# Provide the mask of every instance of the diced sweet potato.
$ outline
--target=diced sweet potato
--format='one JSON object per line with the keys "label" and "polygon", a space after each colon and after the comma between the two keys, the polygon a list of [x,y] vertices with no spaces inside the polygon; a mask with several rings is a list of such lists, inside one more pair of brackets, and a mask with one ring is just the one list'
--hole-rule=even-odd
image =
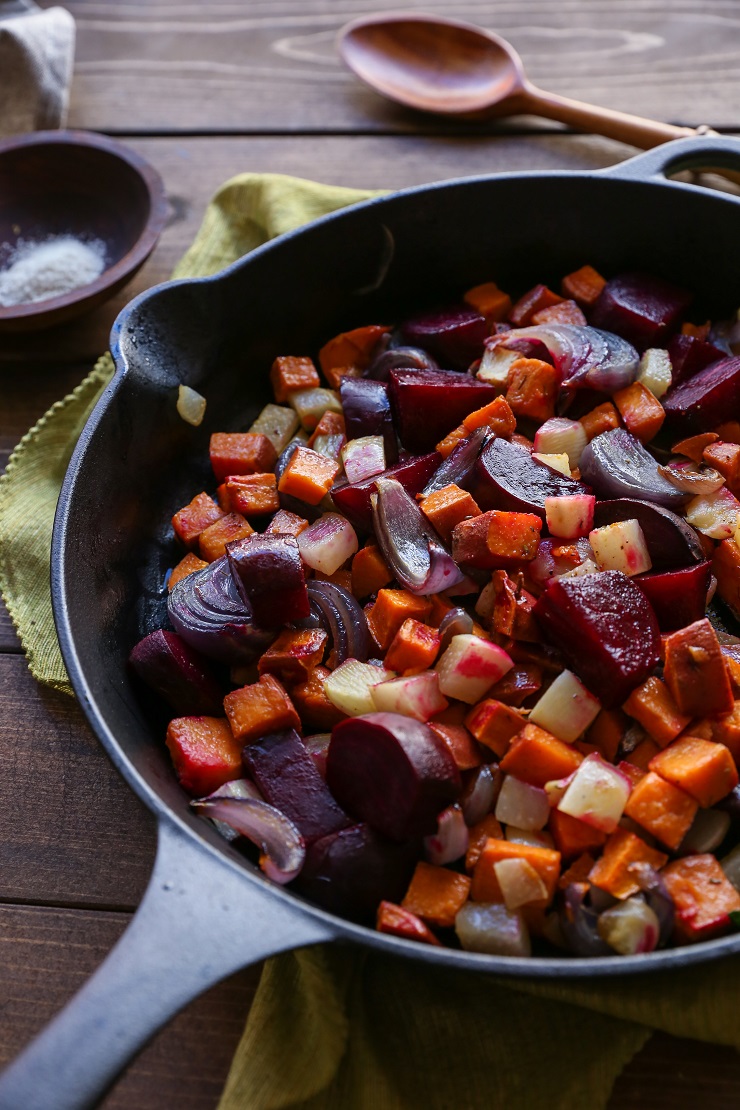
{"label": "diced sweet potato", "polygon": [[400,628],[408,618],[423,622],[431,611],[431,604],[427,598],[421,598],[405,590],[381,589],[373,606],[366,614],[370,631],[381,650],[386,651]]}
{"label": "diced sweet potato", "polygon": [[213,717],[195,716],[178,718],[171,721],[167,729],[166,742],[180,783],[187,792],[196,797],[208,795],[226,782],[240,777],[242,766],[242,744],[234,736],[226,719]]}
{"label": "diced sweet potato", "polygon": [[647,863],[658,871],[669,859],[666,854],[651,848],[638,836],[622,828],[617,828],[608,838],[601,857],[597,861],[589,874],[589,881],[617,898],[624,899],[629,897],[640,889],[639,884],[630,868],[633,863]]}
{"label": "diced sweet potato", "polygon": [[651,738],[647,737],[630,752],[626,756],[626,761],[641,770],[646,771],[653,757],[659,753],[661,749]]}
{"label": "diced sweet potato", "polygon": [[561,290],[565,298],[571,298],[582,307],[592,307],[596,302],[606,283],[606,281],[592,266],[586,265],[562,278]]}
{"label": "diced sweet potato", "polygon": [[481,427],[487,427],[497,435],[508,438],[516,431],[516,418],[510,406],[504,397],[498,396],[488,404],[474,411],[463,418],[463,427],[471,432]]}
{"label": "diced sweet potato", "polygon": [[706,447],[703,452],[703,462],[718,471],[725,479],[727,486],[732,492],[736,493],[740,484],[740,444],[734,443],[716,442]]}
{"label": "diced sweet potato", "polygon": [[436,630],[412,618],[407,618],[396,633],[387,651],[385,659],[385,667],[402,675],[410,675],[430,669],[436,660],[440,644],[440,637]]}
{"label": "diced sweet potato", "polygon": [[296,537],[308,527],[309,521],[289,511],[280,509],[275,515],[265,530],[265,533],[274,534],[284,534]]}
{"label": "diced sweet potato", "polygon": [[616,407],[610,402],[606,402],[599,405],[579,419],[584,428],[589,442],[603,432],[616,428],[620,426],[620,419]]}
{"label": "diced sweet potato", "polygon": [[470,494],[453,483],[429,494],[421,503],[420,507],[430,522],[447,544],[451,542],[453,529],[464,520],[480,515],[480,509]]}
{"label": "diced sweet potato", "polygon": [[247,517],[260,516],[278,512],[280,505],[277,490],[277,482],[274,473],[257,473],[248,475],[229,475],[225,483],[225,499],[230,509]]}
{"label": "diced sweet potato", "polygon": [[466,716],[465,724],[477,741],[489,748],[499,757],[503,757],[513,737],[521,731],[525,722],[521,714],[509,706],[495,699],[487,698],[475,705]]}
{"label": "diced sweet potato", "polygon": [[460,771],[471,770],[481,765],[483,761],[480,750],[470,733],[462,724],[442,723],[432,719],[428,723],[433,732],[443,740]]}
{"label": "diced sweet potato", "polygon": [[734,613],[736,617],[740,620],[740,549],[733,539],[727,539],[720,542],[713,553],[712,566],[712,572],[717,580],[717,591],[722,599]]}
{"label": "diced sweet potato", "polygon": [[477,310],[489,323],[500,322],[505,320],[511,308],[512,303],[510,296],[502,291],[494,282],[488,282],[476,286],[466,291],[463,298],[465,302]]}
{"label": "diced sweet potato", "polygon": [[256,683],[242,687],[229,693],[224,700],[224,708],[234,736],[244,744],[270,733],[292,728],[301,731],[301,722],[290,698],[281,683],[272,674],[263,674]]}
{"label": "diced sweet potato", "polygon": [[711,720],[711,739],[726,746],[734,759],[736,766],[740,765],[740,701],[736,700],[732,710],[729,714]]}
{"label": "diced sweet potato", "polygon": [[474,868],[470,896],[473,901],[486,902],[503,902],[503,896],[494,869],[496,864],[504,860],[523,859],[532,867],[544,883],[547,893],[546,898],[535,904],[548,905],[555,893],[560,872],[561,858],[560,852],[552,849],[516,843],[499,839],[488,839]]}
{"label": "diced sweet potato", "polygon": [[628,726],[628,719],[620,709],[610,710],[602,709],[597,716],[585,735],[586,740],[597,748],[602,756],[609,762],[614,762],[619,746]]}
{"label": "diced sweet potato", "polygon": [[601,830],[557,809],[552,809],[547,827],[552,835],[556,847],[564,859],[568,860],[590,851],[596,852],[606,842],[607,834]]}
{"label": "diced sweet potato", "polygon": [[520,358],[516,360],[509,369],[505,398],[516,416],[540,421],[544,421],[554,416],[556,400],[559,388],[558,374],[554,367],[548,363],[537,359]]}
{"label": "diced sweet potato", "polygon": [[649,765],[650,770],[660,775],[687,793],[703,807],[709,808],[726,796],[738,783],[738,773],[729,750],[722,744],[685,734],[652,758]]}
{"label": "diced sweet potato", "polygon": [[649,442],[659,431],[665,419],[665,413],[660,402],[641,382],[637,381],[613,394],[613,400],[628,431],[643,443]]}
{"label": "diced sweet potato", "polygon": [[273,643],[260,658],[258,665],[259,674],[273,673],[283,682],[288,684],[305,682],[311,671],[322,661],[328,638],[327,634],[323,629],[312,628],[299,630],[284,629]]}
{"label": "diced sweet potato", "polygon": [[625,814],[658,840],[670,850],[676,850],[691,826],[698,809],[698,803],[687,793],[652,771],[645,775],[634,785],[625,808]]}
{"label": "diced sweet potato", "polygon": [[309,448],[298,446],[294,452],[278,484],[279,492],[292,496],[311,505],[318,505],[329,491],[340,469],[339,464],[334,460],[321,455]]}
{"label": "diced sweet potato", "polygon": [[402,901],[402,907],[432,925],[440,927],[452,927],[457,913],[468,898],[471,882],[470,877],[421,861],[417,865],[408,889]]}
{"label": "diced sweet potato", "polygon": [[333,371],[345,368],[355,368],[360,371],[368,367],[372,359],[373,353],[380,339],[390,330],[388,326],[376,325],[368,325],[341,333],[327,342],[319,351],[319,362],[322,370],[332,388],[339,388],[339,380],[333,378]]}
{"label": "diced sweet potato", "polygon": [[193,553],[189,552],[172,570],[167,581],[167,585],[168,591],[171,591],[177,583],[190,574],[202,569],[208,566],[208,562],[199,558]]}
{"label": "diced sweet potato", "polygon": [[655,676],[651,676],[640,686],[635,689],[624,704],[625,711],[640,723],[660,747],[664,747],[677,737],[687,726],[691,718],[680,714],[674,700],[665,684]]}
{"label": "diced sweet potato", "polygon": [[172,518],[172,524],[176,535],[185,546],[191,549],[197,547],[198,539],[202,531],[225,515],[223,511],[213,498],[203,492],[195,496],[190,503],[178,511]]}
{"label": "diced sweet potato", "polygon": [[717,716],[731,712],[734,701],[730,683],[717,637],[708,619],[703,618],[665,637],[665,681],[678,707],[679,712],[690,717]]}
{"label": "diced sweet potato", "polygon": [[452,536],[452,549],[454,560],[464,567],[482,569],[492,569],[515,565],[523,561],[531,561],[536,555],[543,521],[536,514],[490,510],[456,524]]}
{"label": "diced sweet potato", "polygon": [[574,772],[583,760],[583,756],[569,745],[561,741],[536,725],[528,723],[513,739],[500,764],[501,770],[535,786],[544,787],[547,782],[567,777]]}
{"label": "diced sweet potato", "polygon": [[589,874],[595,863],[595,859],[593,855],[587,852],[580,856],[563,872],[558,882],[558,890],[564,890],[572,883],[587,883]]}
{"label": "diced sweet potato", "polygon": [[393,580],[393,576],[376,544],[368,543],[356,553],[352,561],[351,576],[352,591],[355,596],[362,599],[376,593]]}
{"label": "diced sweet potato", "polygon": [[199,550],[204,559],[209,563],[214,561],[224,555],[227,543],[240,539],[252,533],[253,529],[246,519],[237,512],[231,512],[202,531],[199,537]]}
{"label": "diced sweet potato", "polygon": [[699,465],[703,460],[703,455],[705,448],[717,441],[720,437],[714,432],[703,433],[683,439],[675,444],[671,449],[672,453],[688,457]]}
{"label": "diced sweet potato", "polygon": [[282,356],[275,359],[270,372],[270,380],[276,401],[279,405],[287,400],[290,393],[298,390],[320,387],[320,381],[318,372],[311,358],[307,357]]}
{"label": "diced sweet potato", "polygon": [[305,681],[292,687],[291,699],[306,729],[310,730],[329,731],[338,723],[345,718],[346,714],[335,706],[329,699],[325,691],[325,682],[331,673],[328,668],[318,665],[310,671]]}
{"label": "diced sweet potato", "polygon": [[669,864],[662,872],[662,877],[674,902],[676,913],[673,938],[675,943],[684,944],[709,939],[729,930],[731,922],[728,914],[740,911],[740,895],[727,879],[718,861],[709,853],[684,857]]}
{"label": "diced sweet potato", "polygon": [[538,284],[524,294],[513,306],[509,313],[509,320],[516,327],[524,327],[530,324],[535,313],[547,307],[560,303],[564,299],[542,284]]}
{"label": "diced sweet potato", "polygon": [[465,869],[468,873],[472,872],[488,840],[493,839],[500,840],[504,839],[502,826],[494,814],[490,813],[469,829],[469,842],[465,860]]}
{"label": "diced sweet potato", "polygon": [[419,917],[400,906],[388,901],[382,901],[379,906],[376,922],[376,931],[439,947],[441,943]]}
{"label": "diced sweet potato", "polygon": [[443,459],[447,458],[458,445],[470,434],[462,423],[450,432],[441,440],[436,445],[435,450]]}
{"label": "diced sweet potato", "polygon": [[214,433],[211,437],[209,450],[212,470],[219,483],[231,475],[260,473],[273,471],[277,458],[275,449],[268,437],[260,433]]}

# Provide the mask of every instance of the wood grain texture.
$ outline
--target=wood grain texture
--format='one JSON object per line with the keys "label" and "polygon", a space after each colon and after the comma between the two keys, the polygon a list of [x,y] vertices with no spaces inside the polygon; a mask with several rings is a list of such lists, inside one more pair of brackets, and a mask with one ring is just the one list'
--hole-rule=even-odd
{"label": "wood grain texture", "polygon": [[[257,133],[412,131],[437,129],[439,124],[393,106],[365,88],[342,66],[333,44],[340,26],[360,14],[397,8],[397,4],[373,0],[312,0],[263,0],[198,4],[184,0],[126,3],[73,0],[67,6],[77,21],[77,51],[70,124],[123,133],[161,131]],[[737,126],[740,83],[740,12],[732,0],[710,0],[700,6],[689,0],[628,0],[617,5],[608,0],[568,0],[555,6],[546,0],[495,0],[489,3],[462,0],[454,5],[454,17],[483,25],[507,37],[521,54],[531,79],[545,89],[600,105],[681,124],[729,127]],[[401,7],[451,15],[450,3],[407,0]]]}

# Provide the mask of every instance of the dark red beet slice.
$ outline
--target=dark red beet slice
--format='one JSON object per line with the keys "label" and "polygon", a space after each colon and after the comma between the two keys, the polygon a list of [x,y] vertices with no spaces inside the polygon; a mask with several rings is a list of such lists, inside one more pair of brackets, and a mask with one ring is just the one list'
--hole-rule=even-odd
{"label": "dark red beet slice", "polygon": [[663,572],[640,575],[632,579],[650,601],[662,632],[670,632],[684,627],[704,617],[711,574],[711,561],[704,561],[699,564]]}
{"label": "dark red beet slice", "polygon": [[695,336],[678,334],[672,337],[668,344],[667,348],[672,367],[672,386],[676,385],[692,376],[712,363],[725,358],[727,353],[710,342],[702,340]]}
{"label": "dark red beet slice", "polygon": [[740,356],[728,356],[706,367],[689,379],[670,389],[661,400],[666,414],[665,427],[673,433],[690,434],[712,430],[724,421],[735,416],[740,406]]}
{"label": "dark red beet slice", "polygon": [[331,494],[338,511],[348,518],[355,528],[365,531],[371,531],[373,526],[372,521],[371,494],[377,493],[377,478],[392,478],[399,482],[412,497],[421,492],[441,463],[441,457],[436,451],[423,455],[409,458],[388,469],[383,473],[353,484],[345,482],[332,487]]}
{"label": "dark red beet slice", "polygon": [[228,544],[226,549],[231,571],[242,596],[250,606],[258,626],[270,628],[301,619],[309,615],[310,609],[302,561],[296,539],[291,535],[255,533],[245,538]]}
{"label": "dark red beet slice", "polygon": [[168,703],[178,716],[223,716],[223,699],[226,692],[208,664],[201,655],[187,644],[175,632],[156,630],[140,641],[130,653],[129,662],[139,677]]}
{"label": "dark red beet slice", "polygon": [[375,713],[339,722],[333,730],[327,761],[327,782],[333,794],[348,812],[392,840],[403,841],[433,833],[437,826],[437,815],[459,795],[460,779],[455,762],[443,740],[422,722],[395,713]]}
{"label": "dark red beet slice", "polygon": [[290,729],[268,735],[245,746],[243,753],[244,766],[260,790],[266,801],[278,809],[295,824],[307,844],[347,826],[350,820],[332,796],[310,753],[294,730]]}
{"label": "dark red beet slice", "polygon": [[403,339],[410,344],[420,347],[434,355],[444,366],[457,370],[466,370],[474,360],[481,357],[485,340],[488,334],[488,326],[484,317],[469,305],[457,305],[418,315],[406,321],[400,328]]}
{"label": "dark red beet slice", "polygon": [[648,677],[659,660],[660,632],[656,616],[644,593],[626,576],[618,571],[608,571],[570,579],[552,580],[534,606],[534,613],[547,639],[561,649],[570,668],[606,708],[622,704],[634,688]]}
{"label": "dark red beet slice", "polygon": [[346,427],[347,440],[368,436],[383,436],[386,464],[390,465],[396,462],[398,453],[396,437],[387,386],[385,382],[364,378],[352,378],[343,376],[340,383],[340,395]]}
{"label": "dark red beet slice", "polygon": [[419,843],[414,841],[398,844],[384,838],[365,824],[357,824],[318,840],[308,848],[304,865],[295,885],[304,896],[331,912],[372,925],[379,903],[384,900],[400,901],[405,893],[419,855]]}
{"label": "dark red beet slice", "polygon": [[418,453],[431,450],[471,412],[489,403],[496,396],[494,387],[467,374],[443,370],[439,371],[398,369],[389,374],[389,391],[400,441],[407,450]]}
{"label": "dark red beet slice", "polygon": [[650,347],[663,346],[666,340],[679,326],[683,315],[691,304],[692,296],[687,291],[654,275],[634,272],[621,274],[609,280],[599,296],[593,309],[590,322],[593,326],[614,332],[631,342],[640,352]]}
{"label": "dark red beet slice", "polygon": [[525,447],[497,437],[488,442],[481,453],[477,465],[479,476],[488,493],[487,508],[536,514],[545,519],[545,498],[549,497],[590,493],[590,489],[582,483],[567,477],[535,459]]}
{"label": "dark red beet slice", "polygon": [[705,558],[704,552],[694,529],[681,517],[664,507],[638,499],[625,498],[597,502],[595,508],[594,523],[597,528],[624,520],[636,518],[644,534],[654,571],[683,567],[702,562]]}

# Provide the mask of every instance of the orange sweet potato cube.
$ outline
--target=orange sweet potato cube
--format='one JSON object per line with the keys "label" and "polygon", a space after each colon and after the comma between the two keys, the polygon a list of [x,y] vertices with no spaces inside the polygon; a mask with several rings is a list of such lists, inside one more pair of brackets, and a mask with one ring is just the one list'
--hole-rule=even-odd
{"label": "orange sweet potato cube", "polygon": [[340,334],[329,340],[319,351],[319,362],[322,370],[332,388],[338,388],[338,377],[335,383],[332,379],[332,371],[349,368],[354,368],[359,371],[366,369],[372,360],[373,354],[380,340],[391,328],[381,325],[367,325]]}
{"label": "orange sweet potato cube", "polygon": [[439,652],[440,636],[436,630],[412,618],[407,618],[396,633],[388,648],[385,658],[385,667],[402,675],[411,675],[430,669],[433,665]]}
{"label": "orange sweet potato cube", "polygon": [[365,611],[371,634],[382,651],[387,651],[393,639],[405,620],[411,617],[423,623],[431,611],[431,602],[426,598],[419,597],[405,590],[381,589],[373,606]]}
{"label": "orange sweet potato cube", "polygon": [[580,856],[562,873],[558,883],[558,890],[564,890],[572,883],[581,883],[588,882],[588,876],[595,863],[595,859],[593,855],[587,852]]}
{"label": "orange sweet potato cube", "polygon": [[465,771],[473,769],[481,765],[483,761],[480,751],[469,731],[461,724],[455,724],[439,723],[433,719],[428,722],[428,726],[444,742],[460,771]]}
{"label": "orange sweet potato cube", "polygon": [[564,296],[573,299],[582,307],[590,307],[594,305],[607,282],[593,267],[586,265],[562,278],[561,289]]}
{"label": "orange sweet potato cube", "polygon": [[420,861],[417,865],[407,892],[401,903],[402,907],[431,925],[444,928],[453,926],[457,913],[467,900],[470,891],[471,881],[469,877],[442,867]]}
{"label": "orange sweet potato cube", "polygon": [[676,913],[673,938],[675,943],[684,944],[710,939],[730,929],[731,922],[729,914],[740,911],[740,895],[728,880],[719,863],[713,855],[707,853],[688,856],[670,863],[662,872],[662,877],[674,902]]}
{"label": "orange sweet potato cube", "polygon": [[311,628],[299,630],[284,629],[273,643],[261,657],[258,663],[258,671],[260,675],[269,673],[278,676],[281,681],[287,684],[305,682],[311,670],[321,663],[328,639],[327,633],[323,629]]}
{"label": "orange sweet potato cube", "polygon": [[505,398],[516,416],[540,421],[544,421],[554,416],[556,401],[560,385],[557,371],[551,364],[535,358],[520,358],[513,362],[509,368]]}
{"label": "orange sweet potato cube", "polygon": [[610,402],[606,402],[597,406],[579,419],[585,431],[589,441],[603,432],[619,427],[620,419],[616,407]]}
{"label": "orange sweet potato cube", "polygon": [[466,726],[478,742],[491,749],[499,758],[503,757],[512,739],[524,727],[525,721],[521,714],[509,706],[495,699],[487,698],[472,707],[465,719]]}
{"label": "orange sweet potato cube", "polygon": [[688,794],[654,772],[650,771],[634,784],[625,808],[625,814],[672,851],[676,850],[691,826],[698,809],[698,803]]}
{"label": "orange sweet potato cube", "polygon": [[308,675],[305,681],[292,687],[291,698],[305,728],[309,730],[329,731],[341,720],[347,716],[333,704],[326,695],[324,685],[331,672],[327,667],[318,664]]}
{"label": "orange sweet potato cube", "polygon": [[224,516],[224,512],[212,497],[203,491],[192,499],[190,503],[178,511],[172,518],[172,525],[177,536],[186,547],[193,549],[197,546],[199,536],[203,530]]}
{"label": "orange sweet potato cube", "polygon": [[665,655],[664,678],[680,713],[691,717],[718,716],[731,712],[734,702],[730,681],[716,634],[707,618],[703,618],[667,636],[664,641]]}
{"label": "orange sweet potato cube", "polygon": [[734,759],[736,766],[740,765],[740,701],[736,700],[732,710],[729,714],[711,721],[711,739],[726,746]]}
{"label": "orange sweet potato cube", "polygon": [[292,392],[309,388],[316,388],[320,386],[320,380],[318,372],[311,358],[307,357],[282,356],[275,359],[270,372],[270,379],[275,399],[278,404],[284,403]]}
{"label": "orange sweet potato cube", "polygon": [[265,529],[265,533],[274,534],[286,534],[296,537],[308,527],[309,521],[289,511],[280,509],[274,516],[267,527]]}
{"label": "orange sweet potato cube", "polygon": [[547,898],[531,905],[547,905],[555,894],[561,866],[561,854],[557,850],[490,838],[486,843],[474,868],[470,896],[473,901],[501,903],[504,899],[495,872],[495,864],[508,859],[523,859],[532,866],[542,880],[547,890]]}
{"label": "orange sweet potato cube", "polygon": [[463,426],[469,433],[481,427],[488,427],[497,435],[508,439],[516,430],[516,418],[509,404],[503,396],[498,396],[491,402],[467,415],[463,420]]}
{"label": "orange sweet potato cube", "polygon": [[453,483],[429,494],[420,504],[422,511],[439,534],[448,544],[451,542],[452,532],[456,525],[463,521],[480,514],[480,509],[470,494]]}
{"label": "orange sweet potato cube", "polygon": [[597,748],[602,756],[609,762],[614,762],[619,746],[628,726],[628,719],[620,709],[608,710],[602,709],[597,716],[585,735],[586,740]]}
{"label": "orange sweet potato cube", "polygon": [[541,518],[533,514],[492,510],[489,519],[486,542],[489,551],[496,560],[530,561],[535,558],[539,543],[542,524]]}
{"label": "orange sweet potato cube", "polygon": [[465,871],[471,874],[489,838],[500,840],[504,839],[502,826],[494,814],[489,813],[479,822],[469,829],[469,841],[465,859]]}
{"label": "orange sweet potato cube", "polygon": [[486,318],[489,323],[500,322],[505,320],[512,306],[512,302],[510,296],[502,291],[494,282],[487,282],[469,289],[464,295],[464,300]]}
{"label": "orange sweet potato cube", "polygon": [[665,683],[655,676],[651,676],[640,686],[635,689],[624,704],[624,711],[639,722],[660,747],[664,747],[673,740],[686,728],[690,721],[690,717],[680,714],[673,698]]}
{"label": "orange sweet potato cube", "polygon": [[307,447],[313,447],[315,442],[319,437],[328,436],[346,436],[345,420],[343,414],[329,410],[327,410],[322,415],[307,442]]}
{"label": "orange sweet potato cube", "polygon": [[223,705],[234,736],[244,744],[270,733],[291,728],[301,732],[301,722],[290,698],[281,683],[272,674],[262,674],[257,683],[242,687],[227,694]]}
{"label": "orange sweet potato cube", "polygon": [[318,505],[329,491],[340,469],[339,464],[334,460],[320,454],[309,448],[298,446],[294,452],[278,484],[278,491],[295,497],[311,505]]}
{"label": "orange sweet potato cube", "polygon": [[524,727],[513,739],[500,765],[501,770],[535,786],[544,787],[547,782],[567,777],[574,772],[583,760],[583,756],[569,745],[561,741],[535,724],[527,723]]}
{"label": "orange sweet potato cube", "polygon": [[209,564],[224,555],[227,543],[243,538],[252,533],[254,528],[237,512],[230,512],[201,532],[199,538],[199,549],[202,556]]}
{"label": "orange sweet potato cube", "polygon": [[277,512],[280,506],[277,488],[277,481],[274,473],[256,473],[245,475],[230,475],[225,481],[226,499],[231,510],[248,516],[260,516]]}
{"label": "orange sweet potato cube", "polygon": [[672,454],[682,455],[691,459],[698,464],[702,463],[704,449],[708,446],[718,441],[719,437],[716,432],[711,432],[707,433],[701,433],[694,436],[688,437],[676,443],[671,449]]}
{"label": "orange sweet potato cube", "polygon": [[552,809],[547,826],[553,838],[556,847],[564,859],[571,859],[590,851],[596,851],[602,847],[608,837],[606,833],[576,818],[557,809]]}
{"label": "orange sweet potato cube", "polygon": [[435,449],[442,458],[447,458],[463,439],[467,437],[469,432],[463,423],[450,432],[447,436],[437,444]]}
{"label": "orange sweet potato cube", "polygon": [[709,808],[726,796],[738,783],[738,773],[729,750],[723,744],[685,734],[654,756],[649,763],[649,770],[655,772],[687,793],[705,808]]}
{"label": "orange sweet potato cube", "polygon": [[352,561],[351,570],[351,592],[358,598],[362,599],[376,593],[393,580],[393,574],[389,569],[377,545],[373,543],[368,543],[356,553]]}
{"label": "orange sweet potato cube", "polygon": [[635,863],[647,863],[657,871],[667,862],[667,855],[649,847],[641,838],[625,829],[618,827],[609,837],[601,855],[589,874],[589,879],[592,883],[616,897],[622,899],[629,897],[641,888],[630,866]]}
{"label": "orange sweet potato cube", "polygon": [[703,452],[703,462],[718,471],[725,479],[727,487],[733,492],[737,492],[740,481],[740,444],[734,443],[716,442],[706,447]]}
{"label": "orange sweet potato cube", "polygon": [[376,929],[380,932],[440,947],[441,943],[438,939],[419,917],[402,907],[388,901],[382,901],[378,908],[376,923]]}
{"label": "orange sweet potato cube", "polygon": [[211,793],[226,782],[240,777],[242,772],[242,744],[234,737],[226,719],[201,716],[176,718],[170,722],[166,735],[166,744],[171,755],[178,779],[183,788],[196,797],[202,797]]}
{"label": "orange sweet potato cube", "polygon": [[276,450],[268,437],[261,433],[215,433],[211,436],[209,450],[212,470],[219,483],[231,475],[270,472],[274,469],[277,458]]}
{"label": "orange sweet potato cube", "polygon": [[665,412],[659,400],[641,382],[637,381],[613,394],[613,400],[628,431],[643,443],[649,442],[659,431],[665,419]]}
{"label": "orange sweet potato cube", "polygon": [[199,558],[193,553],[189,552],[172,570],[167,580],[167,585],[168,591],[171,591],[177,583],[190,574],[202,569],[208,566],[208,562]]}

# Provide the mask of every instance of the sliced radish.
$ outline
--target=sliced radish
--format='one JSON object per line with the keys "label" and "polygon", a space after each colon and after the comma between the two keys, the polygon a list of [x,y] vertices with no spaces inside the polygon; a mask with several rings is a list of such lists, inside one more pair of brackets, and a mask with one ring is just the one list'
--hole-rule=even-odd
{"label": "sliced radish", "polygon": [[371,694],[375,709],[384,712],[394,712],[425,722],[448,707],[448,702],[440,692],[438,674],[432,670],[412,675],[388,680],[372,687]]}
{"label": "sliced radish", "polygon": [[572,672],[564,670],[557,677],[533,708],[528,719],[567,743],[573,743],[594,720],[601,708],[601,704],[586,688]]}
{"label": "sliced radish", "polygon": [[455,804],[446,808],[440,815],[438,821],[438,828],[436,833],[424,838],[424,847],[426,859],[433,864],[442,866],[459,860],[466,854],[469,843],[469,832],[460,805]]}
{"label": "sliced radish", "polygon": [[358,550],[359,544],[355,530],[346,518],[336,513],[325,513],[298,535],[297,542],[302,561],[308,566],[330,576],[343,565]]}
{"label": "sliced radish", "polygon": [[588,536],[593,527],[594,514],[596,499],[594,495],[578,494],[544,498],[547,527],[552,536],[570,540]]}
{"label": "sliced radish", "polygon": [[609,833],[615,829],[621,818],[631,790],[631,783],[625,774],[605,761],[597,754],[590,754],[578,767],[557,806],[560,811],[578,819],[591,826]]}
{"label": "sliced radish", "polygon": [[504,777],[496,805],[495,816],[498,820],[506,825],[511,825],[526,831],[539,830],[543,828],[550,816],[550,806],[548,798],[544,790],[524,782],[510,775]]}
{"label": "sliced radish", "polygon": [[651,952],[656,948],[660,934],[660,923],[656,914],[640,896],[627,899],[603,911],[598,917],[597,928],[599,934],[618,954],[627,955]]}
{"label": "sliced radish", "polygon": [[453,637],[447,649],[440,658],[436,666],[441,693],[446,696],[460,700],[472,705],[481,699],[492,685],[499,681],[515,665],[509,655],[501,648],[472,634],[461,634]]}
{"label": "sliced radish", "polygon": [[578,466],[581,454],[587,444],[588,440],[584,427],[580,422],[560,417],[554,417],[545,421],[536,432],[534,440],[534,450],[539,453],[560,455],[564,453],[568,456],[569,464],[568,476],[570,476],[570,470]]}
{"label": "sliced radish", "polygon": [[348,659],[333,671],[324,681],[324,692],[333,705],[349,716],[357,716],[374,712],[376,708],[372,696],[372,688],[379,683],[395,677],[394,673],[372,664],[358,662],[356,659]]}
{"label": "sliced radish", "polygon": [[588,535],[599,570],[620,571],[628,576],[644,573],[652,568],[652,562],[642,529],[636,519],[621,520],[594,530]]}

